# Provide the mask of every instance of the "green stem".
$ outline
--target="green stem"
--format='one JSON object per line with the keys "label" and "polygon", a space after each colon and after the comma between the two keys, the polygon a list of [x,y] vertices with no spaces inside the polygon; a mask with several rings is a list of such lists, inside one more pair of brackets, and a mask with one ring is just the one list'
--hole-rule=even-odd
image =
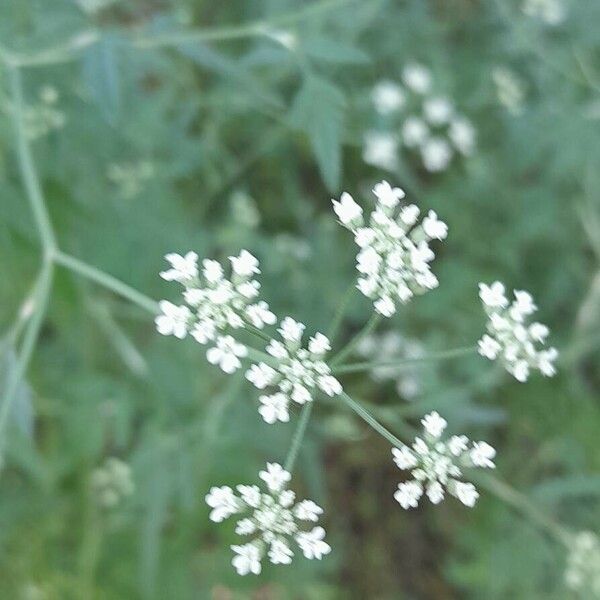
{"label": "green stem", "polygon": [[352,373],[371,370],[383,367],[400,367],[458,357],[473,354],[477,350],[476,346],[468,346],[432,353],[425,356],[392,361],[369,362],[368,361],[343,365],[332,369],[334,373],[340,374],[343,373]]}
{"label": "green stem", "polygon": [[358,402],[353,399],[346,393],[342,392],[338,397],[352,410],[371,427],[387,440],[392,446],[400,448],[400,447],[404,446],[403,442],[380,423],[377,420],[371,413]]}
{"label": "green stem", "polygon": [[22,82],[19,68],[13,65],[8,67],[16,138],[19,167],[28,198],[42,243],[45,255],[50,257],[56,248],[56,241],[55,236],[42,194],[41,188],[34,165],[30,147],[27,140],[25,129],[23,107],[25,106],[24,102]]}
{"label": "green stem", "polygon": [[242,25],[205,29],[199,29],[181,33],[167,34],[145,38],[140,37],[132,43],[136,46],[142,48],[153,48],[178,45],[183,43],[194,42],[220,41],[264,35],[270,29],[292,24],[307,18],[315,16],[320,13],[329,11],[356,0],[324,0],[310,4],[297,11],[292,12],[267,20],[257,20]]}
{"label": "green stem", "polygon": [[360,330],[340,352],[336,354],[330,363],[331,367],[333,367],[343,361],[346,357],[352,353],[358,343],[365,337],[374,330],[381,320],[382,316],[377,313],[374,313],[364,327]]}
{"label": "green stem", "polygon": [[22,344],[15,367],[10,371],[3,400],[0,406],[0,450],[4,443],[4,433],[8,418],[15,399],[18,387],[25,374],[33,353],[46,312],[52,282],[53,268],[51,263],[46,262],[40,275],[40,280],[34,301],[34,309],[25,331]]}
{"label": "green stem", "polygon": [[102,286],[127,299],[147,311],[156,314],[159,312],[159,307],[157,302],[114,277],[78,259],[60,251],[57,251],[54,258],[56,263]]}
{"label": "green stem", "polygon": [[291,473],[293,469],[295,462],[309,422],[313,407],[313,401],[306,403],[302,409],[299,419],[284,465],[284,469]]}
{"label": "green stem", "polygon": [[354,282],[353,282],[344,294],[336,309],[334,316],[328,331],[328,337],[332,343],[333,343],[341,325],[348,306],[353,296],[356,286]]}

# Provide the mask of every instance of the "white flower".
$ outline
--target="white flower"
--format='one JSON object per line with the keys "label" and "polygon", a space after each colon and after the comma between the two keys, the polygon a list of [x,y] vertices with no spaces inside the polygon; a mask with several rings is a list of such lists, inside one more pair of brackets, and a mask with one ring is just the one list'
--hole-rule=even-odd
{"label": "white flower", "polygon": [[219,365],[225,372],[231,373],[241,366],[239,358],[247,355],[247,349],[234,339],[229,331],[250,326],[260,328],[276,322],[276,317],[269,309],[268,304],[261,300],[250,303],[259,293],[260,283],[251,277],[260,272],[257,259],[246,250],[242,250],[239,255],[229,257],[232,267],[231,279],[226,278],[222,265],[218,261],[203,258],[201,272],[197,266],[198,256],[193,252],[188,252],[184,257],[174,253],[165,255],[172,268],[160,274],[165,280],[180,282],[184,286],[183,297],[188,306],[177,306],[165,300],[159,303],[162,314],[156,317],[155,322],[159,333],[184,338],[189,332],[199,344],[214,344],[207,352],[209,362]]}
{"label": "white flower", "polygon": [[181,340],[187,335],[189,322],[192,316],[188,306],[177,306],[167,300],[161,300],[159,306],[162,314],[155,318],[155,322],[158,332],[163,335],[173,335]]}
{"label": "white flower", "polygon": [[236,554],[232,560],[232,564],[239,575],[246,575],[250,573],[257,575],[261,573],[261,564],[260,560],[261,556],[261,551],[257,544],[249,543],[241,546],[237,545],[232,545],[231,548]]}
{"label": "white flower", "polygon": [[242,250],[238,257],[230,256],[229,259],[231,262],[233,271],[238,275],[245,277],[260,273],[258,260],[246,250]]}
{"label": "white flower", "polygon": [[444,240],[447,236],[448,227],[444,222],[438,219],[437,215],[434,211],[430,210],[427,217],[424,218],[422,225],[426,235],[432,239]]}
{"label": "white flower", "polygon": [[362,209],[354,200],[350,194],[344,192],[341,196],[340,201],[332,200],[334,210],[343,225],[347,225],[356,222],[362,222]]}
{"label": "white flower", "polygon": [[297,541],[305,557],[309,559],[313,559],[315,558],[319,560],[325,555],[330,553],[331,547],[324,541],[325,531],[322,527],[315,527],[312,531],[298,534]]}
{"label": "white flower", "polygon": [[505,67],[495,67],[492,72],[492,78],[496,87],[496,92],[499,103],[506,107],[509,112],[514,115],[522,113],[525,96],[525,90],[522,81],[512,71]]}
{"label": "white flower", "polygon": [[278,330],[284,340],[290,342],[300,342],[303,332],[306,326],[296,321],[290,317],[285,317],[282,321]]}
{"label": "white flower", "polygon": [[445,139],[438,137],[430,137],[421,147],[421,155],[425,169],[431,172],[437,172],[445,170],[448,166],[452,157],[452,149]]}
{"label": "white flower", "polygon": [[376,110],[379,114],[386,115],[397,111],[402,108],[405,102],[405,96],[401,86],[392,81],[384,80],[376,84],[371,93],[371,97]]}
{"label": "white flower", "polygon": [[447,421],[440,416],[436,411],[434,411],[423,418],[421,422],[423,426],[425,431],[435,438],[440,437],[447,425]]}
{"label": "white flower", "polygon": [[578,593],[577,597],[593,599],[600,597],[600,540],[596,534],[590,531],[582,531],[570,536],[568,541],[569,551],[564,577],[567,587]]}
{"label": "white flower", "polygon": [[228,335],[217,338],[217,343],[215,347],[209,349],[206,355],[208,361],[212,364],[218,365],[225,373],[232,373],[242,366],[239,358],[247,356],[248,351],[246,347],[238,342],[231,336]]}
{"label": "white flower", "polygon": [[402,125],[401,134],[402,141],[404,145],[410,148],[418,147],[425,143],[429,135],[429,129],[424,121],[417,117],[408,117]]}
{"label": "white flower", "polygon": [[234,494],[232,489],[226,485],[221,487],[212,487],[209,493],[206,497],[207,504],[213,509],[208,517],[215,522],[220,522],[228,518],[240,510],[240,503]]}
{"label": "white flower", "polygon": [[343,225],[353,233],[355,240],[360,249],[357,254],[357,269],[361,275],[357,282],[358,289],[366,296],[372,299],[376,311],[386,317],[392,316],[396,312],[397,302],[406,303],[416,294],[421,294],[438,286],[438,281],[431,271],[429,264],[434,259],[434,254],[429,245],[431,240],[446,238],[447,226],[438,219],[436,213],[431,210],[420,226],[417,223],[419,211],[413,204],[400,209],[398,203],[404,194],[399,188],[394,188],[385,180],[373,188],[377,199],[376,209],[371,213],[367,226],[352,224]]}
{"label": "white flower", "polygon": [[389,132],[373,131],[365,133],[362,156],[365,163],[390,171],[394,171],[398,162],[398,141],[396,137]]}
{"label": "white flower", "polygon": [[284,394],[280,393],[277,393],[272,395],[263,395],[258,398],[261,404],[261,406],[258,411],[266,423],[272,424],[277,421],[284,422],[289,422],[288,400]]}
{"label": "white flower", "polygon": [[566,19],[567,13],[563,0],[523,0],[522,10],[527,16],[536,18],[550,26],[555,26],[559,25]]}
{"label": "white flower", "polygon": [[431,76],[429,70],[423,66],[417,63],[409,63],[404,68],[402,74],[402,78],[405,85],[415,92],[420,94],[424,94],[428,92],[431,86]]}
{"label": "white flower", "polygon": [[198,255],[194,252],[190,251],[184,256],[174,253],[170,253],[165,256],[165,259],[170,263],[172,268],[160,273],[160,276],[164,279],[168,281],[186,282],[195,279],[198,275],[198,269],[197,265]]}
{"label": "white flower", "polygon": [[475,148],[475,142],[476,136],[474,127],[465,117],[457,117],[452,120],[448,131],[448,135],[451,141],[460,153],[466,156],[470,156],[473,152]]}
{"label": "white flower", "polygon": [[397,206],[400,201],[405,197],[405,193],[401,188],[393,187],[388,182],[384,180],[374,186],[373,191],[379,202],[384,206],[388,208],[393,208]]}
{"label": "white flower", "polygon": [[505,295],[505,287],[501,282],[497,281],[488,286],[486,283],[479,283],[479,296],[485,306],[492,308],[503,308],[508,305],[508,301]]}
{"label": "white flower", "polygon": [[433,125],[437,126],[445,124],[449,122],[453,114],[454,110],[452,103],[447,98],[441,97],[433,97],[425,101],[423,107],[425,118]]}
{"label": "white flower", "polygon": [[235,527],[236,534],[243,536],[253,536],[252,540],[243,545],[231,545],[234,555],[232,563],[239,575],[256,574],[261,573],[261,561],[266,557],[274,564],[290,564],[294,555],[292,544],[296,544],[307,559],[320,559],[332,550],[324,540],[325,532],[323,528],[318,526],[305,531],[306,523],[316,523],[324,510],[310,500],[302,500],[296,503],[295,493],[285,487],[290,480],[290,474],[277,463],[268,463],[266,471],[261,471],[259,476],[268,486],[262,490],[257,486],[237,485],[238,497],[230,487],[213,487],[205,498],[211,509],[211,520],[219,522],[235,514],[240,517]]}
{"label": "white flower", "polygon": [[259,476],[267,485],[270,491],[280,491],[286,483],[290,481],[291,477],[290,473],[285,470],[278,463],[267,463],[267,470],[259,472]]}
{"label": "white flower", "polygon": [[554,363],[558,357],[558,352],[554,347],[543,348],[549,332],[548,327],[537,322],[528,325],[526,321],[537,309],[532,297],[527,291],[514,291],[515,300],[510,305],[505,295],[505,287],[498,281],[489,286],[479,283],[480,295],[485,310],[488,316],[487,331],[478,342],[479,354],[491,360],[499,359],[507,370],[520,382],[526,382],[532,369],[539,369],[544,376],[553,376],[556,371]]}
{"label": "white flower", "polygon": [[308,349],[302,347],[302,336],[306,326],[287,316],[282,321],[278,330],[284,341],[270,340],[266,347],[266,351],[273,359],[274,368],[263,362],[252,365],[245,377],[259,389],[264,389],[269,386],[276,388],[271,395],[261,396],[259,412],[265,421],[271,424],[276,422],[289,420],[289,402],[303,404],[313,401],[314,394],[317,389],[332,397],[342,392],[342,387],[338,380],[331,374],[331,369],[323,360],[326,353],[330,348],[329,339],[321,333],[317,333],[309,339]]}
{"label": "white flower", "polygon": [[404,509],[415,508],[425,492],[431,502],[436,504],[442,501],[447,492],[467,506],[473,506],[478,497],[478,493],[472,483],[463,481],[465,469],[478,468],[494,468],[495,450],[486,442],[474,442],[469,448],[469,440],[464,436],[453,436],[446,440],[441,437],[448,423],[435,411],[422,418],[424,433],[423,437],[416,437],[412,447],[404,445],[392,450],[394,461],[401,470],[411,470],[413,478],[400,484],[394,496]]}

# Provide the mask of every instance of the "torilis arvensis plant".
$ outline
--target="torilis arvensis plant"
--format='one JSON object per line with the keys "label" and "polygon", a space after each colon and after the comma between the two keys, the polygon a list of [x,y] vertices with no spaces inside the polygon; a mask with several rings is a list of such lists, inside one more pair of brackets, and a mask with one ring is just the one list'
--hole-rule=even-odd
{"label": "torilis arvensis plant", "polygon": [[[199,260],[196,253],[166,255],[170,268],[160,274],[165,280],[179,282],[183,287],[183,304],[177,305],[163,299],[155,325],[161,334],[184,338],[189,335],[207,348],[206,359],[230,374],[244,367],[246,379],[260,390],[258,413],[269,424],[289,421],[294,406],[302,406],[298,426],[284,466],[272,462],[258,474],[265,486],[247,485],[212,487],[206,498],[212,521],[219,522],[235,515],[237,522],[235,531],[245,542],[231,547],[234,554],[232,564],[240,575],[261,573],[261,560],[288,565],[298,550],[308,559],[320,559],[331,551],[323,528],[316,524],[324,511],[312,500],[298,500],[288,485],[296,456],[315,401],[321,394],[344,402],[393,445],[392,456],[399,469],[410,472],[410,477],[398,485],[394,497],[403,509],[415,508],[424,494],[435,505],[449,495],[470,508],[480,495],[470,477],[477,469],[494,469],[495,449],[483,441],[472,442],[464,435],[444,435],[448,423],[435,410],[421,419],[423,433],[406,445],[391,433],[343,389],[341,374],[373,367],[372,363],[349,364],[344,361],[382,318],[391,317],[401,305],[438,286],[438,280],[430,267],[435,256],[432,247],[447,237],[447,225],[432,211],[421,217],[419,207],[405,202],[405,192],[383,180],[374,187],[375,207],[366,218],[362,207],[346,192],[332,205],[341,225],[351,232],[358,247],[356,288],[372,302],[374,314],[363,329],[345,347],[330,357],[333,342],[321,332],[314,332],[288,315],[279,320],[260,296],[259,262],[247,249],[229,258],[229,269],[213,259]],[[543,348],[549,330],[545,325],[527,322],[536,307],[529,293],[515,290],[515,299],[510,304],[501,282],[480,285],[480,296],[488,319],[487,330],[472,348],[488,359],[499,361],[518,381],[525,381],[534,368],[549,376],[554,375],[555,348]],[[244,329],[264,342],[264,350],[247,346],[238,335]]]}

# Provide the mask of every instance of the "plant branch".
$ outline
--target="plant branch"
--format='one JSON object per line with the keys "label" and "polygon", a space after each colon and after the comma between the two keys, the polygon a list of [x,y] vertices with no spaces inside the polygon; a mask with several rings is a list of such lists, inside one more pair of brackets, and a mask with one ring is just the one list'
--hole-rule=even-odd
{"label": "plant branch", "polygon": [[284,469],[291,473],[293,469],[297,456],[303,440],[312,411],[314,402],[312,401],[307,403],[303,406],[295,432],[286,458],[284,464]]}
{"label": "plant branch", "polygon": [[347,289],[337,307],[332,321],[328,331],[328,337],[332,343],[337,335],[347,308],[353,296],[356,286],[353,281],[348,289]]}
{"label": "plant branch", "polygon": [[57,250],[54,258],[56,263],[92,281],[130,301],[147,311],[156,314],[159,312],[158,302],[145,295],[114,277],[72,256]]}
{"label": "plant branch", "polygon": [[334,356],[330,364],[331,368],[343,361],[343,359],[350,355],[360,341],[375,329],[381,320],[382,316],[377,313],[374,313],[364,327],[360,330],[340,352]]}
{"label": "plant branch", "polygon": [[475,353],[477,349],[476,346],[468,346],[432,353],[425,356],[398,360],[371,362],[367,361],[363,362],[346,364],[332,369],[334,373],[340,374],[343,373],[352,373],[372,370],[383,367],[400,367],[446,359],[450,359]]}

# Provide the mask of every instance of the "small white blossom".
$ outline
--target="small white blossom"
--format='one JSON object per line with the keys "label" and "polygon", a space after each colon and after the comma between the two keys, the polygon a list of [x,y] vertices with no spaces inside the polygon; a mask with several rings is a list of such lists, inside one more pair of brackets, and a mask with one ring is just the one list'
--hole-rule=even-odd
{"label": "small white blossom", "polygon": [[425,122],[418,117],[410,116],[404,122],[401,129],[401,135],[403,144],[409,148],[413,148],[418,147],[425,143],[429,136],[429,130]]}
{"label": "small white blossom", "polygon": [[454,109],[452,104],[446,97],[433,97],[425,101],[423,105],[423,109],[426,120],[434,126],[440,126],[448,123],[453,115]]}
{"label": "small white blossom", "polygon": [[424,493],[434,505],[440,503],[447,493],[455,497],[466,506],[473,507],[479,495],[472,483],[464,481],[464,469],[479,468],[496,468],[494,463],[495,451],[487,442],[474,442],[469,448],[469,440],[464,436],[453,436],[446,440],[442,437],[448,423],[436,412],[432,412],[422,419],[424,433],[423,437],[417,437],[411,447],[404,445],[392,450],[394,462],[401,470],[410,470],[413,478],[400,484],[394,496],[404,509],[415,508]]}
{"label": "small white blossom", "polygon": [[161,277],[169,281],[176,281],[184,286],[183,297],[187,305],[177,306],[165,300],[160,302],[161,314],[155,320],[159,333],[183,338],[189,333],[199,343],[213,345],[207,351],[207,358],[212,364],[216,364],[229,374],[241,366],[240,358],[247,355],[247,349],[232,337],[229,332],[249,326],[259,328],[276,323],[276,318],[265,301],[253,301],[259,294],[260,283],[252,277],[260,272],[258,260],[246,250],[242,250],[239,255],[230,257],[232,275],[228,279],[222,266],[217,260],[203,259],[199,269],[197,253],[189,252],[183,256],[173,253],[165,255],[171,268],[161,273]]}
{"label": "small white blossom", "polygon": [[421,155],[424,167],[431,172],[437,172],[445,170],[448,166],[452,158],[452,149],[446,140],[440,137],[431,137],[421,147]]}
{"label": "small white blossom", "polygon": [[431,84],[431,74],[427,68],[417,63],[409,63],[404,68],[402,74],[402,79],[406,86],[416,93],[421,94],[425,94],[430,90]]}
{"label": "small white blossom", "polygon": [[377,198],[376,208],[370,215],[368,225],[364,223],[362,217],[345,226],[354,233],[355,239],[360,249],[357,255],[357,269],[361,275],[358,280],[357,287],[363,294],[372,299],[376,311],[388,317],[396,312],[396,302],[406,303],[415,295],[437,287],[438,282],[428,266],[435,256],[428,243],[434,239],[443,239],[447,233],[446,226],[432,210],[421,225],[416,225],[418,210],[413,205],[400,209],[396,206],[404,193],[398,188],[392,188],[385,180],[373,188]]}
{"label": "small white blossom", "polygon": [[266,351],[273,359],[273,367],[263,362],[252,365],[246,374],[246,378],[259,389],[274,388],[273,393],[260,397],[261,406],[259,412],[265,421],[270,424],[280,421],[289,421],[289,401],[301,404],[313,401],[316,390],[320,390],[329,396],[334,396],[342,393],[342,387],[338,380],[331,374],[331,370],[324,360],[325,355],[330,348],[329,339],[321,333],[317,333],[309,339],[308,348],[302,348],[302,336],[306,326],[289,317],[282,320],[278,331],[284,341],[272,340],[266,346]]}
{"label": "small white blossom", "polygon": [[556,26],[561,24],[566,19],[567,13],[563,0],[524,0],[522,7],[523,13],[530,17],[535,18],[550,26]]}
{"label": "small white blossom", "polygon": [[463,117],[459,117],[452,120],[448,131],[448,135],[455,148],[462,154],[466,156],[472,155],[475,148],[476,133],[474,128],[470,121]]}
{"label": "small white blossom", "polygon": [[523,110],[523,106],[525,98],[525,91],[523,83],[516,74],[506,67],[495,67],[492,72],[492,78],[496,88],[496,93],[499,103],[503,105],[511,114],[516,115],[520,114]]}
{"label": "small white blossom", "polygon": [[376,110],[379,114],[386,115],[397,111],[401,109],[405,102],[405,95],[400,85],[391,81],[385,80],[379,82],[372,90],[371,97]]}
{"label": "small white blossom", "polygon": [[362,157],[364,161],[368,164],[390,171],[394,171],[398,163],[398,140],[395,135],[388,132],[374,131],[368,131],[364,138]]}
{"label": "small white blossom", "polygon": [[590,531],[583,531],[571,536],[569,543],[569,551],[566,568],[564,575],[565,583],[568,588],[579,593],[581,598],[600,598],[600,540],[597,535]]}
{"label": "small white blossom", "polygon": [[340,201],[332,200],[334,211],[343,225],[348,225],[362,218],[362,209],[354,200],[350,194],[344,192],[341,196]]}
{"label": "small white blossom", "polygon": [[533,314],[537,308],[531,295],[524,291],[514,291],[515,300],[510,304],[505,294],[504,284],[495,281],[492,285],[479,284],[479,294],[488,317],[487,331],[478,342],[479,354],[491,360],[500,360],[508,372],[521,382],[526,382],[532,369],[538,369],[544,376],[553,376],[556,371],[554,364],[558,356],[558,352],[554,347],[544,348],[543,346],[549,333],[548,327],[538,322],[527,325],[527,318]]}
{"label": "small white blossom", "polygon": [[237,485],[237,494],[228,486],[212,487],[205,500],[211,508],[210,519],[216,522],[220,522],[234,515],[240,515],[234,531],[240,536],[254,536],[248,543],[241,545],[231,545],[234,554],[232,565],[240,575],[259,574],[262,567],[261,562],[266,557],[272,564],[290,564],[294,555],[291,544],[295,543],[304,556],[309,559],[320,559],[332,550],[324,540],[325,532],[322,527],[317,526],[310,530],[305,528],[307,523],[316,523],[323,510],[311,500],[302,500],[296,503],[294,492],[286,488],[291,478],[290,473],[275,463],[268,463],[266,471],[261,471],[259,476],[266,484],[266,489],[261,490],[258,486]]}

